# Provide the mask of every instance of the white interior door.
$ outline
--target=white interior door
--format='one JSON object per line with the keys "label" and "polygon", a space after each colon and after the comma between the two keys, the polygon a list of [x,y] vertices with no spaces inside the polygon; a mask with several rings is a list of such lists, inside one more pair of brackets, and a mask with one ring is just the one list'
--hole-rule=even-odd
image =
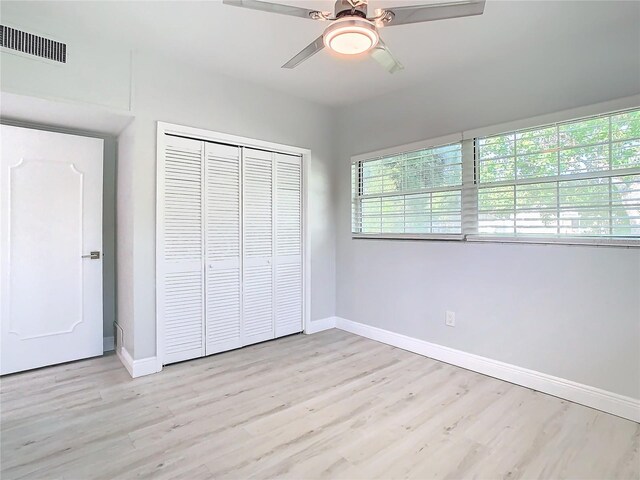
{"label": "white interior door", "polygon": [[303,331],[303,316],[302,239],[302,172],[301,157],[275,153],[275,178],[276,192],[275,199],[276,231],[275,238],[276,242],[275,273],[276,306],[275,313],[275,336],[279,337]]}
{"label": "white interior door", "polygon": [[205,143],[205,235],[206,267],[205,271],[206,293],[206,355],[241,347],[243,345],[241,301],[242,296],[241,273],[241,167],[239,147],[210,143]]}
{"label": "white interior door", "polygon": [[[1,336],[0,373],[5,374],[103,354],[102,267],[102,204],[103,140],[1,125],[0,185],[0,312]],[[89,258],[90,252],[98,252],[99,258]]]}
{"label": "white interior door", "polygon": [[163,347],[165,364],[203,356],[205,352],[203,254],[204,249],[203,230],[203,168],[204,143],[200,141],[165,135],[158,140],[164,143],[163,148],[164,157],[158,166],[158,201],[157,274],[157,312],[162,330],[159,334]]}
{"label": "white interior door", "polygon": [[273,171],[273,153],[244,147],[243,154],[243,320],[244,345],[247,345],[275,338],[274,319],[274,283],[273,274],[274,226],[273,203],[274,192]]}

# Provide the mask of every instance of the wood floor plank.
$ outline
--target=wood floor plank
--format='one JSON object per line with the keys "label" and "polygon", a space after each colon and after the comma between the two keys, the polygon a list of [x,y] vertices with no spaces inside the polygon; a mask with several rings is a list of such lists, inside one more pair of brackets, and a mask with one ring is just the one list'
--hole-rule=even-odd
{"label": "wood floor plank", "polygon": [[338,330],[330,330],[309,336],[297,335],[167,367],[159,374],[132,380],[114,354],[4,377],[0,381],[0,475],[2,479],[117,479],[140,478],[167,479],[252,478],[335,479],[396,478],[549,478],[640,479],[640,424],[420,356]]}

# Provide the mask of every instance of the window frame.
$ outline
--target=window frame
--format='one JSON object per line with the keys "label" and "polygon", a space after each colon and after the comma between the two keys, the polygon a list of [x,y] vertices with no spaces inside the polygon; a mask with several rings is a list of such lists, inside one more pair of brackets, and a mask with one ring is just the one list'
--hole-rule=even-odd
{"label": "window frame", "polygon": [[[518,234],[516,230],[513,234],[495,235],[488,233],[480,233],[476,230],[472,233],[466,233],[470,241],[491,241],[509,243],[537,243],[560,244],[585,244],[615,246],[640,246],[640,236],[560,235],[549,236],[539,235],[528,235]],[[616,169],[609,168],[605,170],[546,176],[518,178],[517,173],[514,179],[488,182],[484,184],[480,182],[480,162],[478,156],[474,154],[475,178],[478,191],[487,188],[548,184],[557,184],[574,180],[607,179],[615,177],[634,175],[640,175],[640,166]],[[611,117],[623,113],[631,111],[640,111],[640,107],[632,107],[584,116],[567,120],[558,121],[536,126],[508,130],[500,133],[474,137],[474,145],[479,139],[510,135],[517,135],[528,130],[555,128],[559,133],[559,128],[563,125],[603,118],[609,119],[609,138],[604,142],[599,142],[593,145],[605,145],[609,146],[614,143],[611,138]],[[580,147],[564,147],[557,147],[560,152]],[[480,209],[476,208],[476,215],[481,214]],[[517,152],[514,152],[513,158],[517,160]]]}
{"label": "window frame", "polygon": [[[354,232],[354,210],[358,204],[355,199],[362,197],[362,186],[361,169],[356,166],[367,161],[371,161],[381,158],[409,153],[463,142],[461,133],[436,138],[358,155],[351,157],[350,166],[351,170],[350,175],[351,183],[350,187],[351,211],[351,237],[358,239],[382,239],[459,241],[464,240],[464,175],[465,169],[464,146],[462,146],[461,159],[462,167],[461,184],[449,187],[436,187],[431,190],[436,191],[460,191],[461,201],[461,233],[368,233]],[[407,192],[399,191],[390,196],[407,194]],[[359,194],[354,196],[354,184]],[[352,173],[355,165],[356,174]],[[391,195],[384,194],[380,197]]]}
{"label": "window frame", "polygon": [[[352,156],[349,168],[362,161],[445,145],[460,142],[462,146],[462,190],[462,234],[440,234],[436,233],[418,234],[391,233],[369,234],[354,232],[354,203],[355,199],[353,185],[362,188],[361,179],[354,179],[350,170],[351,222],[351,238],[356,239],[424,240],[435,241],[465,241],[475,243],[529,244],[582,245],[631,248],[640,246],[640,237],[571,236],[567,235],[550,237],[540,236],[492,235],[478,233],[478,216],[479,164],[477,156],[477,138],[492,136],[518,131],[552,126],[556,124],[584,120],[600,116],[609,116],[629,110],[640,109],[640,94],[621,99],[498,125],[486,127]],[[561,181],[585,177],[594,178],[595,172],[585,174],[570,174],[562,177]],[[640,169],[634,167],[627,169],[619,169],[614,176],[640,173]],[[611,170],[606,170],[601,177],[611,176]],[[505,181],[504,185],[513,185],[512,181]]]}

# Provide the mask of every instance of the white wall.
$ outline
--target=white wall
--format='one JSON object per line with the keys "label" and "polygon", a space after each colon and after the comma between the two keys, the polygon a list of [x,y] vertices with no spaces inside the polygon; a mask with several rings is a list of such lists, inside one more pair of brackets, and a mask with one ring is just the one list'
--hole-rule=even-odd
{"label": "white wall", "polygon": [[[2,90],[131,110],[137,118],[118,138],[117,229],[118,316],[127,350],[138,360],[155,354],[155,122],[161,120],[312,149],[310,231],[312,239],[312,319],[339,316],[638,398],[640,394],[640,251],[611,248],[352,240],[350,234],[349,157],[353,154],[640,93],[640,45],[630,29],[609,32],[590,57],[593,61],[571,61],[551,39],[546,42],[558,50],[554,56],[542,48],[534,55],[511,56],[508,63],[497,53],[485,68],[463,69],[456,78],[440,78],[435,67],[432,77],[415,87],[334,111],[254,84],[195,69],[140,52],[135,56],[131,73],[128,51],[79,42],[72,45],[73,59],[68,68],[0,53]],[[457,328],[444,327],[444,309],[457,312]],[[135,87],[129,88],[132,73]]]}
{"label": "white wall", "polygon": [[[4,92],[11,92],[40,98],[70,100],[75,102],[106,107],[121,110],[129,110],[130,96],[130,67],[131,61],[130,52],[126,49],[112,45],[101,45],[85,40],[69,43],[67,64],[58,63],[4,51],[0,52],[0,83]],[[15,25],[19,28],[25,28],[32,33],[44,35],[52,39],[50,30],[43,33],[35,29],[30,29],[28,22],[16,21]],[[12,25],[11,18],[3,19],[3,24]],[[64,32],[60,32],[62,39],[68,41]]]}
{"label": "white wall", "polygon": [[[264,88],[250,82],[241,81],[173,62],[169,66],[165,57],[139,52],[133,55],[120,46],[87,43],[81,38],[67,38],[64,31],[55,32],[56,25],[50,25],[46,35],[68,39],[69,63],[65,66],[1,52],[2,69],[1,86],[3,91],[88,105],[103,105],[111,111],[134,114],[135,119],[118,137],[117,220],[117,272],[118,322],[124,333],[124,345],[135,360],[155,355],[155,196],[156,170],[156,121],[165,121],[310,149],[312,153],[310,178],[311,294],[311,319],[318,319],[333,316],[335,311],[335,196],[331,182],[334,176],[333,112],[329,108]],[[15,21],[29,31],[32,22],[40,25],[42,18]],[[32,27],[33,33],[42,33]]]}
{"label": "white wall", "polygon": [[[350,238],[350,159],[351,155],[599,102],[640,92],[640,56],[625,63],[593,65],[593,75],[571,88],[554,80],[553,74],[533,78],[525,86],[509,85],[508,78],[488,72],[475,72],[471,84],[467,75],[453,82],[424,84],[415,88],[340,110],[341,136],[339,146],[337,234],[337,316],[611,391],[640,399],[640,249],[575,246],[507,244],[478,244],[455,242],[371,240]],[[445,310],[456,311],[456,328],[444,326]]]}
{"label": "white wall", "polygon": [[117,186],[116,191],[117,231],[117,260],[116,264],[117,280],[117,314],[118,324],[123,330],[122,345],[117,345],[117,349],[124,346],[130,354],[134,355],[134,290],[133,286],[134,258],[134,185],[133,180],[135,153],[134,148],[135,142],[133,125],[131,124],[118,136]]}
{"label": "white wall", "polygon": [[[311,319],[318,319],[331,316],[335,313],[335,273],[334,194],[332,185],[334,160],[332,138],[332,113],[329,109],[248,83],[173,63],[168,69],[164,58],[139,53],[135,60],[134,121],[124,133],[131,140],[120,139],[119,176],[123,175],[123,169],[133,168],[133,184],[119,185],[119,193],[128,196],[119,199],[119,239],[126,244],[130,241],[131,232],[120,221],[132,224],[133,240],[133,271],[119,265],[120,292],[133,286],[133,309],[130,304],[119,311],[119,322],[125,330],[125,337],[133,335],[133,346],[125,339],[128,350],[138,359],[155,355],[155,201],[156,171],[156,124],[159,120],[311,149],[310,196],[309,222],[311,241]],[[120,295],[120,302],[127,301]]]}

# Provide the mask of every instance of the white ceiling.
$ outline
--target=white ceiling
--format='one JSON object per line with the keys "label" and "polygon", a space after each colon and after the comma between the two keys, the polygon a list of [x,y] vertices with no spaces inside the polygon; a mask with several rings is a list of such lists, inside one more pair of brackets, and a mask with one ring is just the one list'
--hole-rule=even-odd
{"label": "white ceiling", "polygon": [[[405,71],[390,75],[369,58],[347,60],[335,58],[324,50],[293,70],[280,69],[282,64],[322,33],[325,23],[225,6],[219,1],[198,2],[188,1],[68,2],[64,1],[16,2],[3,0],[0,5],[3,21],[69,40],[88,38],[125,45],[139,51],[155,51],[211,71],[247,80],[314,101],[331,105],[341,105],[365,100],[404,88],[466,76],[472,83],[475,72],[495,68],[500,72],[508,72],[513,64],[513,81],[525,81],[528,75],[538,75],[549,65],[566,64],[567,68],[590,61],[596,69],[600,60],[593,52],[609,52],[616,60],[640,63],[640,1],[512,1],[487,0],[485,13],[481,16],[384,28],[381,34],[390,49],[405,66]],[[282,0],[283,3],[325,10],[333,10],[332,0]],[[370,9],[382,6],[428,3],[420,0],[370,0]],[[549,75],[562,73],[549,71]]]}

